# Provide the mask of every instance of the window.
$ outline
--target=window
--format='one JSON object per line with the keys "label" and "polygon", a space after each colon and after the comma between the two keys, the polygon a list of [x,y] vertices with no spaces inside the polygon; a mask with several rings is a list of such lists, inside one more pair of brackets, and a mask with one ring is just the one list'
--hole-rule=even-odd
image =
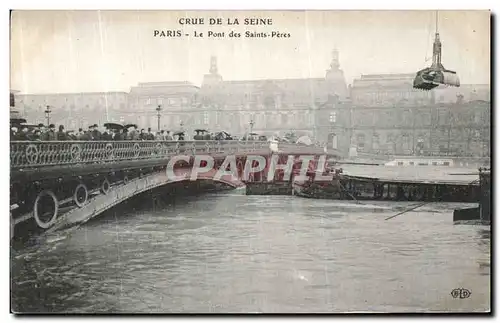
{"label": "window", "polygon": [[403,134],[402,138],[403,140],[403,149],[405,150],[409,150],[410,148],[410,138],[408,134]]}
{"label": "window", "polygon": [[164,104],[163,103],[163,99],[162,98],[158,98],[157,100],[157,104],[160,105]]}
{"label": "window", "polygon": [[203,123],[206,125],[210,124],[209,123],[209,114],[208,112],[204,112],[203,117]]}
{"label": "window", "polygon": [[363,134],[358,134],[357,137],[358,148],[361,149],[363,149],[365,146],[365,135]]}
{"label": "window", "polygon": [[414,162],[412,161],[408,164],[413,165],[414,165]]}
{"label": "window", "polygon": [[145,105],[150,105],[151,104],[151,100],[152,99],[148,98],[146,99],[145,100]]}
{"label": "window", "polygon": [[336,112],[332,112],[330,115],[329,119],[330,123],[336,123],[337,116]]}
{"label": "window", "polygon": [[372,148],[376,150],[379,149],[379,143],[380,139],[378,134],[374,133],[376,134],[373,134],[372,142],[373,140]]}
{"label": "window", "polygon": [[401,161],[399,161],[398,164],[398,166],[402,166],[405,164]]}
{"label": "window", "polygon": [[451,164],[447,161],[443,163],[444,166],[448,166]]}

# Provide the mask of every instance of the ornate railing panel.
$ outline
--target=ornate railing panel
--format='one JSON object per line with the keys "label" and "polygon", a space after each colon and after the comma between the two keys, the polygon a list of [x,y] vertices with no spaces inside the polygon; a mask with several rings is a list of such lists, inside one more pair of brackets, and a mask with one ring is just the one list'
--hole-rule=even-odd
{"label": "ornate railing panel", "polygon": [[52,141],[48,142],[34,141],[11,141],[10,164],[12,169],[48,166],[113,162],[131,160],[140,160],[160,158],[168,158],[180,154],[184,155],[207,154],[211,155],[220,154],[228,155],[233,154],[249,154],[256,151],[262,151],[269,148],[269,142],[253,141]]}

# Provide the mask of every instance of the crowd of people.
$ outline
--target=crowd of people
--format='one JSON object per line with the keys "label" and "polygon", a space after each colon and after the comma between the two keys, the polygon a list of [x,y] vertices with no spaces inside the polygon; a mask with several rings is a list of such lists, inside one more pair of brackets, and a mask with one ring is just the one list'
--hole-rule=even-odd
{"label": "crowd of people", "polygon": [[[137,126],[132,124],[123,126],[116,124],[105,124],[100,130],[98,124],[93,124],[86,129],[80,128],[76,132],[73,130],[66,130],[63,124],[56,127],[55,123],[48,126],[41,123],[37,125],[30,125],[23,123],[13,123],[11,119],[11,124],[10,137],[12,141],[74,141],[78,140],[85,141],[143,141],[147,140],[166,141],[172,141],[176,140],[181,141],[186,140],[185,131],[180,131],[173,133],[163,130],[155,132],[150,128],[140,130]],[[206,130],[196,130],[192,140],[233,140],[230,134],[223,131],[215,133],[211,133]]]}
{"label": "crowd of people", "polygon": [[[174,136],[169,133],[171,132],[162,130],[158,132],[153,132],[151,128],[138,130],[137,126],[125,127],[117,129],[104,128],[101,132],[97,124],[91,125],[86,130],[79,128],[77,132],[71,130],[67,131],[63,125],[60,125],[57,130],[55,124],[50,124],[48,127],[43,124],[39,124],[36,126],[24,125],[12,125],[10,136],[11,140],[18,141],[66,141],[70,140],[93,141],[113,141],[132,140],[136,141],[149,140],[155,140],[162,141],[174,140]],[[183,132],[177,135],[177,140],[184,140]]]}
{"label": "crowd of people", "polygon": [[[93,124],[86,129],[80,128],[76,131],[72,130],[66,130],[63,124],[56,127],[55,123],[48,126],[41,123],[37,125],[30,125],[23,123],[13,123],[11,118],[11,124],[10,137],[11,141],[111,141],[144,141],[148,140],[165,141],[181,141],[185,140],[185,131],[180,131],[173,133],[164,130],[153,132],[151,128],[143,129],[139,129],[136,125],[132,124],[123,126],[116,124],[105,124],[100,130],[98,124]],[[231,140],[254,141],[267,141],[268,137],[255,134],[248,134],[240,138],[234,137],[225,131],[221,131],[214,133],[205,130],[197,129],[192,139],[195,140]],[[274,136],[269,138],[279,142],[283,141],[286,142],[288,140]]]}

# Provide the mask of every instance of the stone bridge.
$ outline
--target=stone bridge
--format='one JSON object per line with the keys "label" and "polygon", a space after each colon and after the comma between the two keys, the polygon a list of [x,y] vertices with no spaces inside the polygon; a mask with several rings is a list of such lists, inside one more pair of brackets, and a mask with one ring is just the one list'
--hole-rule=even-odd
{"label": "stone bridge", "polygon": [[[245,181],[280,181],[284,173],[278,171],[274,178],[267,179],[268,167],[257,173],[245,177],[243,173],[247,161],[252,168],[256,166],[255,160],[247,160],[247,156],[263,156],[268,166],[271,159],[277,160],[279,164],[286,164],[291,156],[311,155],[316,157],[326,155],[321,147],[283,143],[256,141],[63,141],[40,142],[13,141],[10,144],[10,157],[11,177],[10,182],[11,232],[18,223],[32,222],[39,230],[52,230],[68,225],[84,222],[110,208],[140,193],[171,183],[191,180],[191,168],[195,161],[194,156],[210,156],[214,161],[213,169],[197,176],[196,180],[204,179],[220,182],[235,188],[245,188]],[[216,172],[224,165],[227,156],[233,156],[237,166],[237,176],[228,175],[216,176]],[[167,176],[167,165],[182,156],[184,160],[176,161],[173,170],[175,178]]]}

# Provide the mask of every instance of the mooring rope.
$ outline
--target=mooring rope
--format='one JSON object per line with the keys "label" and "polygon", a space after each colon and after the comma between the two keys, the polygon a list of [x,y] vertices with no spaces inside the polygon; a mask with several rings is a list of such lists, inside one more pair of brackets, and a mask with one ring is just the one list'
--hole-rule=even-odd
{"label": "mooring rope", "polygon": [[[394,215],[386,218],[384,219],[387,220],[391,219],[408,212],[416,209],[427,204],[435,202],[436,201],[429,201],[425,202],[415,206],[412,206],[411,208]],[[449,191],[439,196],[438,199],[439,199],[453,192]],[[480,181],[480,179],[475,179],[475,180],[467,184],[468,187],[476,182]]]}

